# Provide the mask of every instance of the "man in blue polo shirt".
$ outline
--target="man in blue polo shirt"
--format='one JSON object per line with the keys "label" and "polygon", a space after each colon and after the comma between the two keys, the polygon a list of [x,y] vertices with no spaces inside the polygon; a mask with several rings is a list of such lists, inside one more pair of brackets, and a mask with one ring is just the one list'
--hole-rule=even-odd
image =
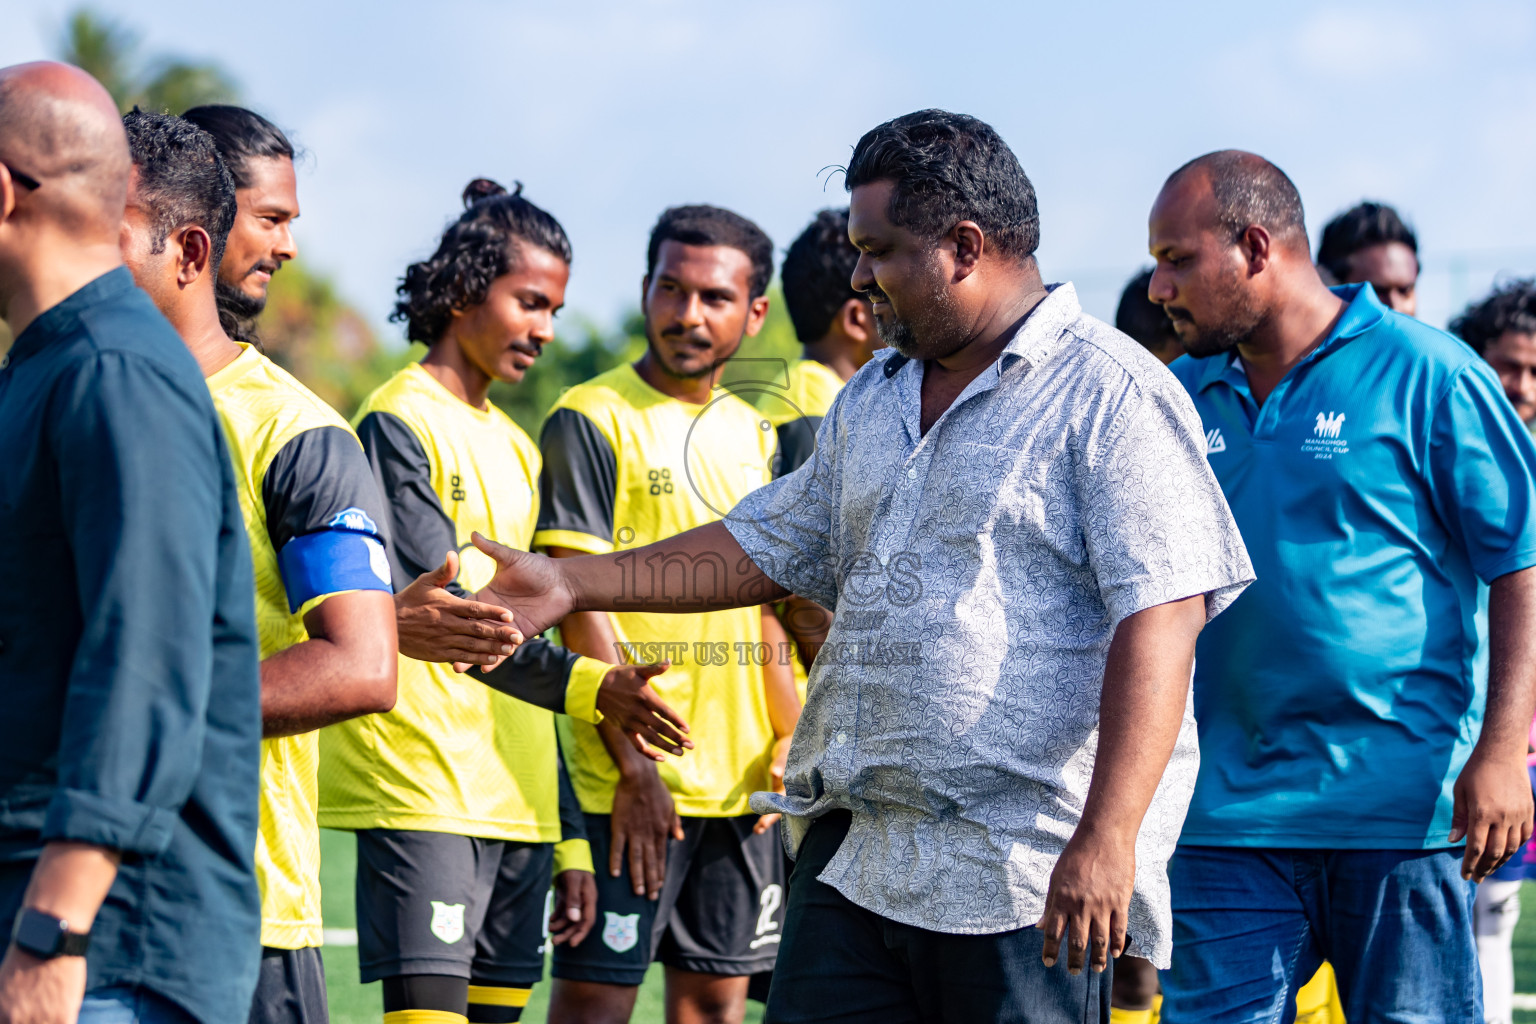
{"label": "man in blue polo shirt", "polygon": [[[1171,868],[1176,943],[1162,1012],[1166,1021],[1276,1022],[1323,958],[1334,963],[1348,1020],[1481,1021],[1471,916],[1472,888],[1531,836],[1532,798],[1524,761],[1536,670],[1536,448],[1485,364],[1452,337],[1384,307],[1368,284],[1326,289],[1309,259],[1300,196],[1282,171],[1253,154],[1228,151],[1201,156],[1170,176],[1150,214],[1150,246],[1157,265],[1148,293],[1165,307],[1191,357],[1172,364],[1202,417],[1210,460],[1252,556],[1258,581],[1199,637],[1194,690],[1202,759],[1195,794]],[[1489,584],[1487,644],[1477,618],[1481,584]]]}

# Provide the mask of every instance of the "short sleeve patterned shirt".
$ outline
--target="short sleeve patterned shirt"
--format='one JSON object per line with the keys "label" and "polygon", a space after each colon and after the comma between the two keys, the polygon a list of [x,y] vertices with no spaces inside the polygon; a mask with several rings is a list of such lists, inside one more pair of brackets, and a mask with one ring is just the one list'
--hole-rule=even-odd
{"label": "short sleeve patterned shirt", "polygon": [[[815,454],[799,470],[747,496],[725,522],[746,553],[777,582],[836,611],[829,639],[811,670],[807,700],[789,755],[785,795],[756,794],[753,809],[787,813],[791,845],[797,845],[811,819],[837,807],[852,811],[852,828],[821,878],[859,905],[892,920],[947,933],[988,934],[1031,926],[1040,918],[1053,865],[1079,822],[1094,765],[1100,695],[1109,644],[1120,620],[1148,607],[1203,593],[1213,617],[1253,579],[1246,551],[1206,457],[1201,423],[1179,381],[1136,343],[1082,312],[1070,284],[1057,286],[1033,311],[998,360],[971,383],[924,436],[919,429],[922,364],[891,356],[871,361],[844,389],[820,428]],[[1199,762],[1194,721],[1188,701],[1177,745],[1138,836],[1136,885],[1128,920],[1132,951],[1166,967],[1171,944],[1167,865],[1188,806]]]}

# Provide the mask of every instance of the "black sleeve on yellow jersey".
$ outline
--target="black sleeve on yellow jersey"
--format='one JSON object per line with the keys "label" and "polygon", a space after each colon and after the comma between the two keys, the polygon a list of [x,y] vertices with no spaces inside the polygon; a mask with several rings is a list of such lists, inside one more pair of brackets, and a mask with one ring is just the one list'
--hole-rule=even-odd
{"label": "black sleeve on yellow jersey", "polygon": [[489,673],[482,673],[477,669],[470,670],[474,677],[502,693],[557,713],[565,713],[567,686],[571,669],[580,656],[541,637],[533,637],[517,647],[514,653]]}
{"label": "black sleeve on yellow jersey", "polygon": [[[457,532],[431,485],[431,464],[415,433],[398,417],[378,410],[367,415],[357,427],[375,478],[389,499],[389,518],[392,537],[391,558],[397,588],[404,588],[422,574],[440,566],[447,551],[457,549]],[[537,636],[518,646],[513,655],[488,674],[471,668],[469,676],[515,698],[563,714],[568,677],[578,655]],[[472,596],[456,580],[445,589],[464,599]]]}
{"label": "black sleeve on yellow jersey", "polygon": [[[457,533],[431,484],[431,464],[418,438],[407,424],[392,413],[377,411],[368,414],[356,428],[378,487],[388,501],[389,532],[393,542],[388,549],[396,590],[406,588],[419,576],[440,567],[448,550],[457,550]],[[459,597],[469,596],[456,580],[446,588]]]}
{"label": "black sleeve on yellow jersey", "polygon": [[608,440],[589,418],[572,409],[560,408],[550,414],[543,427],[540,440],[543,466],[540,479],[540,512],[536,530],[561,530],[577,532],[611,542],[613,537],[617,482],[617,457]]}
{"label": "black sleeve on yellow jersey", "polygon": [[775,464],[775,477],[785,476],[797,469],[809,459],[814,449],[816,436],[823,418],[819,416],[802,416],[784,423],[777,428],[778,454]]}
{"label": "black sleeve on yellow jersey", "polygon": [[279,552],[296,537],[333,527],[337,514],[356,508],[375,524],[375,533],[382,539],[388,539],[388,514],[362,449],[351,433],[341,427],[325,426],[307,430],[291,438],[270,461],[262,483],[262,497],[266,512],[268,535],[274,549]]}
{"label": "black sleeve on yellow jersey", "polygon": [[562,749],[557,749],[557,764],[559,795],[559,816],[561,828],[561,842],[577,839],[587,840],[584,815],[569,778]]}
{"label": "black sleeve on yellow jersey", "polygon": [[388,514],[358,442],[345,428],[324,425],[301,432],[286,442],[270,461],[262,481],[262,498],[266,514],[268,535],[278,561],[292,612],[316,597],[351,590],[392,590],[387,555]]}

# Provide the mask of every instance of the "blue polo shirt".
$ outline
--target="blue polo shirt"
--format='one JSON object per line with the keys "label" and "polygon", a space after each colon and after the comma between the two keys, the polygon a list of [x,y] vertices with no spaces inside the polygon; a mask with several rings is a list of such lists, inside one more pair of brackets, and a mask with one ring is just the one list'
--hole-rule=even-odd
{"label": "blue polo shirt", "polygon": [[1536,448],[1487,365],[1460,340],[1382,306],[1368,284],[1335,289],[1349,304],[1329,338],[1290,371],[1261,407],[1255,404],[1235,351],[1204,360],[1183,357],[1170,367],[1192,396],[1207,434],[1208,458],[1233,510],[1258,579],[1204,630],[1198,642],[1193,694],[1202,750],[1200,772],[1181,843],[1222,846],[1398,849],[1448,846],[1455,780],[1479,735],[1488,672],[1478,613],[1481,584],[1536,563]]}

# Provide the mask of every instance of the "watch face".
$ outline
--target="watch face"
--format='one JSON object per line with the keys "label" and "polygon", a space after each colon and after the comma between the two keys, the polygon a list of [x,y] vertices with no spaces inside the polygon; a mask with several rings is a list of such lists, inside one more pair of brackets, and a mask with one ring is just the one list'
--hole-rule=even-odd
{"label": "watch face", "polygon": [[68,934],[67,925],[64,921],[34,909],[23,909],[18,916],[12,938],[17,946],[30,953],[44,957],[51,957],[59,952],[64,939]]}

